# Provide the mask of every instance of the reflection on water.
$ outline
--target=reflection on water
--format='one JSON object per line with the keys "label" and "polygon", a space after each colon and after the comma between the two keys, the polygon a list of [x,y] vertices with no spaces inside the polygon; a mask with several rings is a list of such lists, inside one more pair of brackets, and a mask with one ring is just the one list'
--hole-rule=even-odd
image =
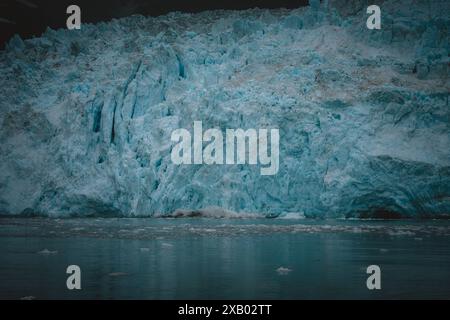
{"label": "reflection on water", "polygon": [[[450,223],[445,221],[429,222],[335,221],[232,220],[210,219],[79,219],[63,220],[36,219],[0,219],[0,298],[17,299],[23,297],[75,299],[95,298],[102,299],[239,299],[355,298],[359,299],[388,298],[450,298]],[[372,264],[380,265],[382,272],[382,291],[369,291],[366,287],[366,267]],[[82,291],[69,291],[66,287],[66,267],[72,264],[79,265],[82,272]],[[292,270],[288,272],[276,272],[280,267]]]}

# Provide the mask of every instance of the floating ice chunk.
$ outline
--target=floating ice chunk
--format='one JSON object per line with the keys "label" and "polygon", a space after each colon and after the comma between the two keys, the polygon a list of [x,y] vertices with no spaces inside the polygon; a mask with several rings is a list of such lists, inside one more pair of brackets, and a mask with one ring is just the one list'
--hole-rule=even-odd
{"label": "floating ice chunk", "polygon": [[74,227],[76,228],[72,228],[71,231],[77,232],[85,230],[85,228],[81,227]]}
{"label": "floating ice chunk", "polygon": [[415,233],[411,231],[397,230],[390,230],[389,232],[388,230],[388,235],[393,236],[414,236],[415,234]]}
{"label": "floating ice chunk", "polygon": [[285,267],[280,266],[282,267],[278,267],[280,268],[276,269],[276,272],[280,275],[287,275],[293,270]]}
{"label": "floating ice chunk", "polygon": [[164,242],[160,244],[162,245],[160,246],[167,247],[173,247],[173,244],[168,243]]}
{"label": "floating ice chunk", "polygon": [[109,273],[108,276],[113,277],[117,277],[124,276],[128,275],[128,273],[122,272],[111,272],[113,273]]}
{"label": "floating ice chunk", "polygon": [[58,251],[54,250],[56,251],[52,251],[47,249],[44,249],[38,252],[37,253],[37,254],[44,255],[53,255],[58,253]]}

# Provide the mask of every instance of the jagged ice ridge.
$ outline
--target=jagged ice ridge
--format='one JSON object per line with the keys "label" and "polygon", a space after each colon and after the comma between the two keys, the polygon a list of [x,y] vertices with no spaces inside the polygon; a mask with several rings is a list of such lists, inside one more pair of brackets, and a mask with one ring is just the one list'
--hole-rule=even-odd
{"label": "jagged ice ridge", "polygon": [[[105,23],[83,24],[80,31],[48,29],[41,37],[22,41],[17,35],[0,54],[0,161],[0,214],[35,214],[62,217],[77,215],[142,216],[171,214],[188,216],[211,212],[212,216],[233,216],[232,212],[264,216],[273,216],[296,213],[310,217],[437,217],[450,214],[450,122],[448,69],[449,65],[449,23],[450,1],[382,1],[382,30],[366,29],[365,0],[344,3],[337,1],[311,1],[311,6],[292,10],[213,11],[194,14],[174,13],[158,17],[133,16]],[[177,166],[171,162],[171,132],[178,128],[190,128],[196,120],[203,121],[204,128],[280,128],[280,169],[276,176],[260,176],[259,167],[246,165],[199,165]]]}

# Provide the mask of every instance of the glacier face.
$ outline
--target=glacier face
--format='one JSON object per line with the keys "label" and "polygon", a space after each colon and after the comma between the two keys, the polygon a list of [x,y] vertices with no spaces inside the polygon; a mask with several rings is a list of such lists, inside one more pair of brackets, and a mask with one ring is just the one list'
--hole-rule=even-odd
{"label": "glacier face", "polygon": [[[134,16],[95,25],[83,24],[80,31],[48,30],[39,38],[23,41],[18,37],[13,38],[0,56],[0,150],[0,214],[39,214],[53,216],[92,215],[96,214],[134,216],[172,213],[194,215],[211,206],[214,212],[256,213],[262,215],[297,213],[310,217],[434,217],[450,214],[450,122],[448,69],[449,65],[449,1],[382,1],[382,30],[370,30],[365,27],[367,16],[363,1],[340,2],[331,0],[294,10],[213,11],[195,14],[174,13],[156,18]],[[244,165],[174,165],[171,161],[171,132],[179,128],[191,128],[194,121],[203,121],[204,128],[278,128],[280,132],[280,169],[276,176],[261,176],[259,167]]]}

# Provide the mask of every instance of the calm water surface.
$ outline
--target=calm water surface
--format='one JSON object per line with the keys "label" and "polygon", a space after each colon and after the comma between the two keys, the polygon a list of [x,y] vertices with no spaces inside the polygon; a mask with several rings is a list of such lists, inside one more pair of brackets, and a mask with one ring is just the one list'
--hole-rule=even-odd
{"label": "calm water surface", "polygon": [[[399,298],[450,299],[450,221],[370,221],[247,219],[86,219],[0,218],[0,298],[7,299],[33,298],[40,299],[313,299],[317,298],[340,299],[395,299]],[[373,264],[380,265],[382,273],[382,290],[370,292],[366,287],[366,267]],[[66,267],[73,264],[80,266],[82,274],[82,290],[69,291],[66,287]],[[277,272],[281,266],[285,272]]]}

